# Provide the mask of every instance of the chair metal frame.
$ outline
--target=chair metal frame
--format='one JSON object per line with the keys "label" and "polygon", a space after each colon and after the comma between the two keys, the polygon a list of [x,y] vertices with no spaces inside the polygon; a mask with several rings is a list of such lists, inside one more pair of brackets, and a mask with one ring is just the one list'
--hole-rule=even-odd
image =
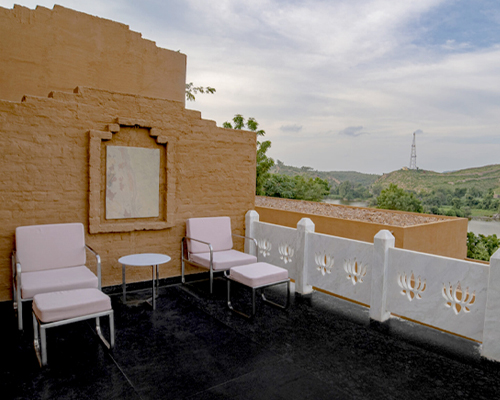
{"label": "chair metal frame", "polygon": [[[17,314],[18,322],[18,330],[23,330],[23,305],[22,307],[23,302],[32,301],[34,298],[22,298],[21,291],[22,284],[21,279],[21,274],[22,270],[21,265],[17,260],[16,255],[16,251],[14,250],[11,255],[12,269],[12,274],[13,306],[14,310]],[[98,289],[101,290],[101,259],[98,253],[89,246],[85,244],[85,248],[88,250],[96,257],[98,285]]]}
{"label": "chair metal frame", "polygon": [[[46,333],[46,329],[94,318],[96,319],[96,330],[97,334],[107,349],[109,350],[113,348],[115,343],[114,314],[113,309],[105,311],[57,321],[45,323],[40,320],[32,310],[34,335],[34,346],[38,361],[41,367],[47,365],[47,354]],[[109,321],[110,341],[108,342],[104,337],[101,330],[100,321],[100,317],[104,316],[109,316]]]}
{"label": "chair metal frame", "polygon": [[[253,287],[249,286],[230,277],[230,276],[226,276],[227,282],[227,302],[228,308],[234,312],[239,314],[247,318],[253,318],[256,313],[256,291],[262,288],[261,296],[264,302],[281,309],[287,309],[290,304],[290,278],[274,282],[259,286]],[[235,282],[252,290],[252,313],[249,315],[239,310],[236,310],[232,304],[231,299],[231,281]],[[287,293],[285,306],[267,299],[265,296],[264,291],[265,288],[281,284],[287,283]]]}
{"label": "chair metal frame", "polygon": [[[207,269],[207,267],[201,264],[195,262],[189,259],[189,252],[187,248],[187,241],[190,240],[198,242],[207,245],[209,249],[210,255],[209,273],[210,289],[210,294],[214,293],[213,292],[213,255],[214,251],[211,243],[196,239],[191,237],[186,236],[182,238],[181,245],[181,280],[182,284],[185,284],[185,262],[202,268]],[[237,237],[253,241],[255,245],[258,259],[258,244],[256,239],[249,237],[231,233],[232,237]],[[220,270],[224,272],[224,276],[228,278],[228,273],[229,269],[225,270]],[[187,254],[187,257],[184,256]]]}

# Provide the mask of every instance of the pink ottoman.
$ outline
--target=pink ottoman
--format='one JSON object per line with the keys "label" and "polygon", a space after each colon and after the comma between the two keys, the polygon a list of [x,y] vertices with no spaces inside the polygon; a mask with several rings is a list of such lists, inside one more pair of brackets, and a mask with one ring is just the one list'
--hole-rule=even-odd
{"label": "pink ottoman", "polygon": [[[94,288],[87,288],[38,294],[33,297],[33,306],[34,346],[39,361],[42,366],[47,364],[46,334],[45,330],[51,327],[58,326],[93,318],[96,318],[96,330],[100,338],[109,350],[114,346],[114,327],[113,312],[109,296]],[[99,317],[108,315],[110,327],[110,344],[103,336],[100,327]]]}
{"label": "pink ottoman", "polygon": [[[248,318],[254,317],[256,311],[255,300],[255,294],[257,289],[262,289],[262,299],[266,302],[280,308],[285,309],[289,306],[290,300],[290,281],[287,270],[264,262],[257,263],[234,267],[231,268],[227,281],[227,303],[229,308],[233,311]],[[252,314],[248,315],[235,309],[232,305],[231,300],[231,281],[237,282],[252,289]],[[264,288],[280,284],[287,283],[287,297],[285,305],[278,304],[267,299],[264,294]]]}

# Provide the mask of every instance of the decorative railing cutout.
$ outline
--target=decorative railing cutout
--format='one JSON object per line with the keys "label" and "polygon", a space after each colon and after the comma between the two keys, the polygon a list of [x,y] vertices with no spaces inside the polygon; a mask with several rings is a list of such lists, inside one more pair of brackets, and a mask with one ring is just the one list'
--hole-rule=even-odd
{"label": "decorative railing cutout", "polygon": [[293,261],[292,260],[294,254],[294,250],[290,245],[286,244],[280,244],[279,249],[280,259],[286,264]]}
{"label": "decorative railing cutout", "polygon": [[347,279],[351,280],[352,284],[355,285],[358,283],[362,283],[365,276],[367,272],[367,265],[362,263],[358,263],[355,257],[353,260],[347,259],[349,260],[344,260],[344,269],[347,274]]}
{"label": "decorative railing cutout", "polygon": [[443,283],[443,289],[442,294],[446,301],[447,299],[446,307],[453,309],[457,316],[462,310],[466,313],[470,312],[470,306],[475,303],[475,291],[471,294],[468,287],[464,290],[462,290],[460,282],[459,281],[455,287],[449,283],[447,285]]}
{"label": "decorative railing cutout", "polygon": [[406,273],[402,274],[398,274],[398,284],[402,289],[400,293],[407,296],[408,300],[411,301],[415,298],[417,299],[421,299],[421,294],[425,291],[426,287],[426,281],[424,278],[423,283],[419,275],[416,279],[412,270],[409,279]]}
{"label": "decorative railing cutout", "polygon": [[334,259],[333,255],[328,255],[324,253],[316,253],[315,256],[315,262],[317,266],[317,270],[321,272],[324,277],[325,275],[326,274],[330,274],[334,264]]}
{"label": "decorative railing cutout", "polygon": [[258,246],[259,252],[264,258],[270,255],[270,251],[272,248],[272,244],[266,239],[262,239],[258,240]]}

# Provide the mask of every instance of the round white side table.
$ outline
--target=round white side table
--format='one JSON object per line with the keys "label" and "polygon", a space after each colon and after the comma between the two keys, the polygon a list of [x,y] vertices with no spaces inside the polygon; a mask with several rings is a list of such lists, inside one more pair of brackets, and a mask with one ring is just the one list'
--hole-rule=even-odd
{"label": "round white side table", "polygon": [[[163,254],[149,253],[143,253],[141,254],[134,254],[121,257],[118,261],[122,266],[122,280],[123,302],[126,305],[126,266],[136,266],[141,267],[148,266],[152,266],[152,307],[154,311],[156,308],[156,298],[159,285],[159,281],[158,266],[166,263],[170,261],[171,257]],[[156,280],[155,277],[155,270],[156,272]]]}

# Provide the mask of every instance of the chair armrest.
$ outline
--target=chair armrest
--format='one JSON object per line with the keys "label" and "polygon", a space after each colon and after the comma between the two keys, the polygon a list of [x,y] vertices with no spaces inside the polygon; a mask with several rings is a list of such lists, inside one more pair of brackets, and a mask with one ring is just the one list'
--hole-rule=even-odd
{"label": "chair armrest", "polygon": [[101,259],[98,253],[91,248],[90,246],[86,245],[85,244],[86,249],[90,251],[96,258],[97,267],[98,287],[99,290],[101,290]]}
{"label": "chair armrest", "polygon": [[14,250],[11,255],[12,259],[11,258],[12,266],[12,271],[13,283],[14,283],[16,287],[20,287],[21,279],[21,265],[19,261],[17,259],[16,251]]}
{"label": "chair armrest", "polygon": [[14,280],[16,276],[16,267],[17,261],[16,256],[16,252],[14,249],[11,254],[11,258],[12,276]]}
{"label": "chair armrest", "polygon": [[[21,286],[21,264],[18,262],[16,262],[15,267],[15,281],[17,290],[20,290]],[[20,299],[17,300],[20,301]]]}
{"label": "chair armrest", "polygon": [[238,237],[246,239],[253,241],[255,245],[257,250],[258,250],[258,244],[256,239],[251,237],[244,236],[232,233],[232,236]]}
{"label": "chair armrest", "polygon": [[[210,262],[212,265],[213,259],[213,248],[211,244],[211,243],[200,240],[186,236],[182,239],[183,242],[187,240],[190,240],[195,241],[200,243],[205,244],[208,246],[210,254]],[[189,258],[189,250],[188,252],[188,260]]]}
{"label": "chair armrest", "polygon": [[206,244],[209,248],[210,252],[213,252],[213,248],[210,242],[207,242],[193,238],[186,236],[182,239],[184,240],[186,239],[198,242],[204,244]]}

